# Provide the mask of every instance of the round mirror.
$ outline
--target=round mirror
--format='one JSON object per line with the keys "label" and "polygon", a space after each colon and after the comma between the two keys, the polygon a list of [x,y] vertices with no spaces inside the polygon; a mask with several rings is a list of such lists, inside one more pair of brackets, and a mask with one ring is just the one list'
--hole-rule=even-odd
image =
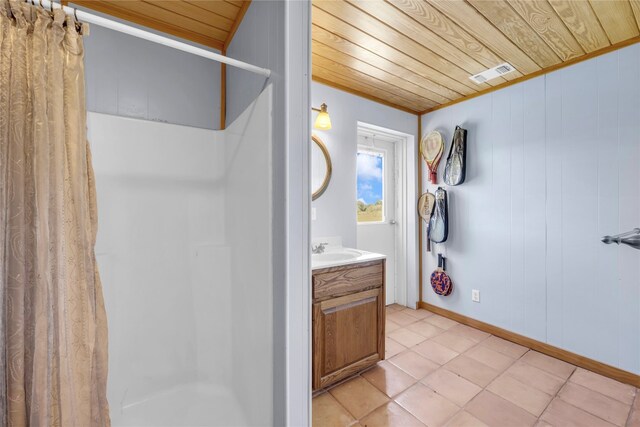
{"label": "round mirror", "polygon": [[312,174],[311,178],[312,188],[312,200],[315,200],[321,196],[327,188],[332,174],[332,167],[330,155],[324,143],[316,136],[312,134],[312,147],[311,151],[312,165]]}

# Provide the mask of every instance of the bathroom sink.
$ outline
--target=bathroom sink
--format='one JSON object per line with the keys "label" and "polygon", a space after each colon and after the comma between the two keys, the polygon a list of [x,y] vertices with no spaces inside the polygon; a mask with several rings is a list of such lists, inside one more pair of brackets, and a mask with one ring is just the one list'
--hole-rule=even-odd
{"label": "bathroom sink", "polygon": [[350,249],[341,249],[340,251],[321,253],[323,254],[312,254],[312,261],[317,262],[324,262],[345,261],[358,258],[362,255],[361,251]]}
{"label": "bathroom sink", "polygon": [[369,261],[386,258],[384,255],[339,246],[330,248],[322,254],[312,254],[311,261],[312,265],[312,269],[325,268]]}

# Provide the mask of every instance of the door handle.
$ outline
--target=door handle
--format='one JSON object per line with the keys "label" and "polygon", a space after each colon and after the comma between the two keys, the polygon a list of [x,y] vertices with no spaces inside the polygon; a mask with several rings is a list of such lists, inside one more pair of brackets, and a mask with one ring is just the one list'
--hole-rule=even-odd
{"label": "door handle", "polygon": [[640,228],[635,228],[628,232],[619,234],[614,236],[604,236],[601,241],[606,244],[610,244],[615,243],[619,245],[621,244],[625,244],[633,248],[640,250]]}
{"label": "door handle", "polygon": [[389,224],[393,225],[397,224],[396,220],[391,220],[390,219]]}

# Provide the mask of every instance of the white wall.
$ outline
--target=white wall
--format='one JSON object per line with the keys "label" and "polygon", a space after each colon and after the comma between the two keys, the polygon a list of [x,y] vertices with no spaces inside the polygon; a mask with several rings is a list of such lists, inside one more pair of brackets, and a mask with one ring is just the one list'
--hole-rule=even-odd
{"label": "white wall", "polygon": [[[312,238],[341,236],[345,247],[357,247],[356,192],[356,166],[358,121],[400,132],[417,136],[418,119],[416,115],[408,113],[314,82],[311,87],[312,105],[317,108],[323,103],[327,104],[332,123],[332,129],[328,131],[312,130],[326,145],[331,157],[333,169],[332,177],[328,187],[322,196],[313,202],[311,207],[316,209],[316,220],[312,221]],[[407,170],[408,176],[415,176],[415,170]],[[415,147],[411,147],[410,152],[415,151]],[[315,114],[311,117],[315,120]]]}
{"label": "white wall", "polygon": [[[435,265],[435,251],[426,257],[424,298],[428,302],[635,373],[640,373],[640,251],[600,243],[601,236],[625,231],[640,226],[640,45],[634,45],[492,93],[423,116],[424,133],[437,129],[444,133],[448,150],[454,127],[459,124],[469,130],[467,183],[449,189],[450,240],[437,248],[448,256],[447,266],[455,286],[452,296],[439,298],[430,289],[428,278]],[[471,303],[471,289],[481,290],[481,303]],[[438,177],[442,181],[443,159]]]}
{"label": "white wall", "polygon": [[[297,426],[310,424],[310,311],[309,184],[309,147],[307,141],[309,130],[310,30],[310,2],[269,0],[252,1],[227,51],[227,55],[272,70],[272,75],[267,81],[273,85],[273,108],[271,132],[273,144],[272,156],[273,166],[272,186],[273,190],[273,353],[274,369],[273,394],[274,420],[262,420],[278,426],[290,425]],[[264,78],[232,67],[227,67],[227,122],[232,121],[259,92],[266,82]]]}
{"label": "white wall", "polygon": [[[87,110],[96,112],[218,130],[220,122],[220,63],[101,27],[92,25],[88,36],[84,36],[85,54],[85,69]],[[204,46],[173,37],[163,33],[159,34],[217,52]],[[257,91],[238,114],[258,95]],[[157,32],[141,26],[147,31]],[[129,22],[122,21],[129,25],[135,25]],[[101,14],[91,10],[92,14]]]}

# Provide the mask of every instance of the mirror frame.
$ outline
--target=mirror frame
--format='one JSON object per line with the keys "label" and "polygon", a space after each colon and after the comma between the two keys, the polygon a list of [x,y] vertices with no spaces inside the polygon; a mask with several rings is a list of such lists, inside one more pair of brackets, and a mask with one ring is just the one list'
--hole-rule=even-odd
{"label": "mirror frame", "polygon": [[319,189],[312,194],[312,201],[314,201],[320,197],[324,193],[328,187],[332,174],[332,164],[330,155],[325,145],[321,139],[315,135],[312,135],[312,142],[318,145],[324,156],[327,168],[324,180],[322,184]]}

